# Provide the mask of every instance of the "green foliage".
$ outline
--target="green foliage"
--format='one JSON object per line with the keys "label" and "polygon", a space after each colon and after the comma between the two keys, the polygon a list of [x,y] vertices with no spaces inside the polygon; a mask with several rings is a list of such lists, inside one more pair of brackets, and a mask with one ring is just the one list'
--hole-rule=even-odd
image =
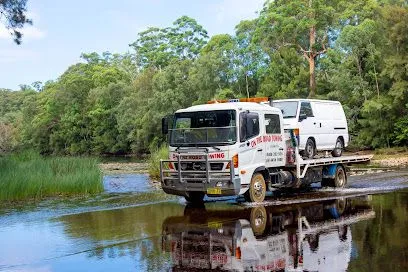
{"label": "green foliage", "polygon": [[264,78],[261,84],[259,94],[262,96],[267,96],[275,99],[290,98],[306,98],[308,94],[308,69],[303,61],[301,56],[299,56],[294,48],[289,48],[283,47],[276,51],[272,54],[270,63],[265,73]]}
{"label": "green foliage", "polygon": [[395,124],[395,129],[394,131],[395,139],[393,143],[397,145],[408,146],[408,120],[407,116],[404,116],[404,117],[398,120]]}
{"label": "green foliage", "polygon": [[174,60],[195,59],[198,55],[201,49],[205,44],[208,38],[207,31],[193,19],[187,16],[182,16],[175,21],[172,27],[162,28],[151,27],[140,33],[138,39],[133,43],[130,46],[134,48],[137,53],[138,63],[141,67],[149,67],[149,66],[161,69],[168,65]]}
{"label": "green foliage", "polygon": [[163,159],[168,159],[169,157],[168,147],[165,145],[161,146],[161,147],[154,149],[153,150],[150,154],[148,161],[148,168],[149,174],[152,179],[156,179],[156,180],[160,178],[160,160]]}
{"label": "green foliage", "polygon": [[90,158],[84,158],[80,157],[74,158],[61,157],[45,158],[41,157],[37,152],[31,151],[26,151],[21,153],[0,157],[0,176],[2,177],[0,183],[0,201],[15,201],[27,199],[41,199],[45,197],[61,195],[67,196],[74,195],[84,195],[97,193],[102,191],[102,175],[98,165],[98,160]]}
{"label": "green foliage", "polygon": [[166,141],[160,130],[161,118],[179,109],[206,102],[213,99],[225,99],[252,96],[268,96],[273,99],[286,98],[306,98],[311,92],[311,72],[315,77],[316,98],[339,100],[344,106],[354,146],[376,148],[408,144],[407,130],[408,96],[408,7],[403,0],[358,0],[353,2],[340,0],[296,0],[292,1],[268,1],[257,18],[240,22],[235,29],[235,34],[217,34],[208,39],[207,31],[193,19],[186,16],[177,19],[171,26],[162,28],[150,28],[140,33],[136,41],[129,46],[135,51],[124,54],[98,53],[93,52],[81,54],[82,61],[69,67],[56,81],[35,82],[31,85],[21,85],[19,91],[0,90],[0,153],[27,148],[35,148],[42,154],[61,154],[65,155],[147,153]]}

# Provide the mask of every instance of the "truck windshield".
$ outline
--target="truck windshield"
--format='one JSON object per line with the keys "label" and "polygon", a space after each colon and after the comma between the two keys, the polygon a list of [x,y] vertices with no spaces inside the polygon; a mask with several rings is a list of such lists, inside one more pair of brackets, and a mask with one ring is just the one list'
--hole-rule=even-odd
{"label": "truck windshield", "polygon": [[204,146],[227,145],[234,144],[237,138],[236,121],[236,114],[235,110],[218,110],[216,111],[184,112],[175,114],[173,125],[173,129],[170,129],[170,146]]}
{"label": "truck windshield", "polygon": [[277,108],[281,110],[283,115],[283,118],[295,118],[297,114],[298,102],[296,101],[284,101],[280,102],[274,102],[273,101],[272,106]]}

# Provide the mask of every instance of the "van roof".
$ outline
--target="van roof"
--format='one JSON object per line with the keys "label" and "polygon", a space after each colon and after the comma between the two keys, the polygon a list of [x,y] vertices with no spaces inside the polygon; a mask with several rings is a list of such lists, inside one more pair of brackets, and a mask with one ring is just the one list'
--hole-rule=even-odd
{"label": "van roof", "polygon": [[333,103],[340,104],[340,102],[339,101],[327,100],[311,99],[281,99],[277,100],[272,100],[272,102],[277,102],[292,101],[296,102],[300,101],[309,102],[314,102],[329,103]]}
{"label": "van roof", "polygon": [[204,104],[192,106],[184,109],[177,110],[176,113],[183,112],[192,112],[203,111],[224,110],[234,110],[243,111],[247,110],[258,111],[265,111],[281,113],[279,109],[272,107],[267,104],[263,104],[251,102],[231,102],[227,103]]}

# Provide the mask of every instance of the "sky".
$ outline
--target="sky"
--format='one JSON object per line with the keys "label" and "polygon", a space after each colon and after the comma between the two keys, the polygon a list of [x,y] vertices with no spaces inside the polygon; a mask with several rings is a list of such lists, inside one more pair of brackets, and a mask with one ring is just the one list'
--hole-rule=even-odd
{"label": "sky", "polygon": [[26,26],[23,30],[22,45],[15,44],[5,28],[0,24],[0,88],[5,88],[17,90],[20,84],[25,84],[29,85],[36,81],[56,80],[69,66],[80,61],[81,53],[95,52],[100,53],[107,51],[114,53],[123,53],[131,50],[128,45],[137,39],[137,34],[151,26],[160,27],[170,26],[178,18],[184,15],[194,18],[208,31],[209,36],[222,33],[233,34],[235,26],[242,20],[255,18],[258,11],[263,7],[264,0],[72,0],[68,1],[58,0],[28,0],[28,17],[33,20],[33,26]]}

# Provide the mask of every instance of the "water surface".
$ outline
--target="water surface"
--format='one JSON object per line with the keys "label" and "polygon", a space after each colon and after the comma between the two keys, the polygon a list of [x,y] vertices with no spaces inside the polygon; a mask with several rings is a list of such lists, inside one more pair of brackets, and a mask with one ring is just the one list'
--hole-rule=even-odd
{"label": "water surface", "polygon": [[[196,269],[223,269],[239,271],[252,270],[258,271],[288,269],[329,271],[408,271],[408,241],[406,228],[408,219],[408,190],[395,187],[391,192],[371,195],[369,190],[360,197],[344,196],[334,199],[318,200],[324,194],[314,191],[306,193],[311,200],[303,203],[294,201],[289,204],[248,206],[233,200],[225,202],[208,203],[203,207],[188,207],[183,199],[166,195],[143,175],[116,175],[104,177],[106,192],[96,197],[85,199],[81,198],[61,201],[57,200],[46,201],[26,207],[3,209],[0,218],[0,271],[192,271]],[[377,177],[355,179],[350,185],[352,189],[377,188],[383,186],[400,186],[407,181],[406,174],[384,173]],[[299,200],[306,198],[305,194],[284,197]]]}

